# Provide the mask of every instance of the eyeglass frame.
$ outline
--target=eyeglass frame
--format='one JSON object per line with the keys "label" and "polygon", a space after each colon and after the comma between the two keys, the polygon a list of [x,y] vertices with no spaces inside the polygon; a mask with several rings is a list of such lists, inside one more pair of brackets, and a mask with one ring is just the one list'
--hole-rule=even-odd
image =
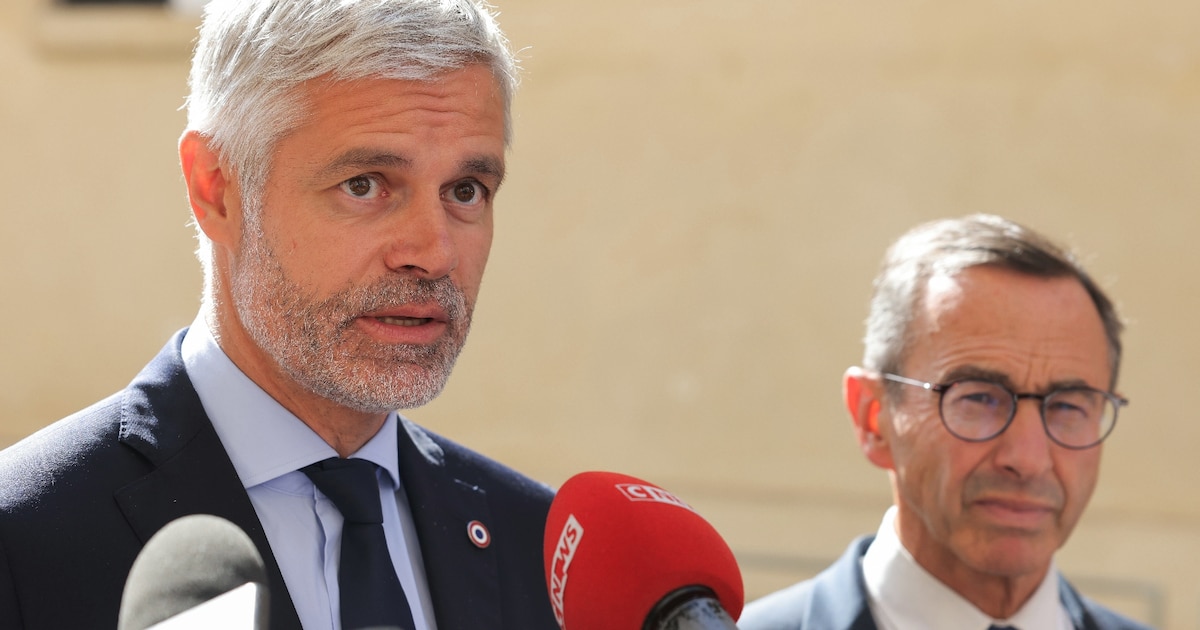
{"label": "eyeglass frame", "polygon": [[[1060,387],[1044,394],[1016,392],[1004,384],[991,379],[974,377],[962,378],[946,383],[933,383],[886,372],[880,372],[881,377],[889,381],[919,387],[939,394],[938,405],[939,417],[944,427],[953,437],[967,442],[976,443],[986,442],[998,438],[1010,427],[1014,419],[1021,399],[1036,399],[1040,401],[1039,412],[1044,431],[1048,438],[1061,447],[1072,450],[1086,450],[1099,445],[1110,435],[1115,427],[1121,408],[1129,404],[1129,400],[1117,394],[1088,386]],[[1008,417],[999,430],[989,437],[981,438],[970,438],[961,436],[952,429],[945,418],[943,407],[946,392],[953,386],[963,382],[980,382],[993,384],[1010,394],[1013,402]],[[1052,434],[1046,419],[1046,400],[1061,391],[1080,390],[1095,392],[1105,397],[1113,406],[1112,422],[1106,431],[1093,443],[1082,446],[1065,444]]]}

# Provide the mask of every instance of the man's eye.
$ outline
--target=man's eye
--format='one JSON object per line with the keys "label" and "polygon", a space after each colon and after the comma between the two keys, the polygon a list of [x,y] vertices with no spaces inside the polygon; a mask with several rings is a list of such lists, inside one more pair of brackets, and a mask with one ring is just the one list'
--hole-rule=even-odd
{"label": "man's eye", "polygon": [[962,399],[968,402],[981,405],[991,406],[995,406],[998,402],[997,398],[993,395],[988,393],[976,393],[962,396]]}
{"label": "man's eye", "polygon": [[372,199],[378,197],[381,193],[379,184],[374,178],[365,175],[353,177],[340,184],[340,188],[348,194],[354,197],[362,199]]}
{"label": "man's eye", "polygon": [[450,192],[454,202],[468,205],[480,203],[485,200],[486,196],[484,187],[477,182],[471,181],[465,181],[454,184],[451,188]]}

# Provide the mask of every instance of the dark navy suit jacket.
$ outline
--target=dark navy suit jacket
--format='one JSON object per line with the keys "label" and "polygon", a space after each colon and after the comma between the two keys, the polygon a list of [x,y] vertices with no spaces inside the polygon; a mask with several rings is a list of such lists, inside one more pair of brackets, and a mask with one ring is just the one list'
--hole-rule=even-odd
{"label": "dark navy suit jacket", "polygon": [[[268,573],[272,630],[299,630],[301,626],[279,570],[272,550],[250,501],[184,369],[180,352],[181,330],[126,389],[43,430],[0,453],[0,628],[36,630],[115,628],[125,579],[136,555],[149,538],[170,521],[189,514],[208,513],[228,519],[246,531],[264,558]],[[400,473],[415,524],[439,630],[557,630],[544,581],[542,546],[544,524],[553,490],[482,456],[407,422],[398,437]],[[491,546],[479,549],[468,536],[467,523],[481,520],[491,532]]]}
{"label": "dark navy suit jacket", "polygon": [[[814,578],[781,590],[749,604],[738,621],[739,630],[877,630],[870,612],[861,560],[874,537],[868,536],[855,540],[839,560]],[[1148,627],[1120,616],[1083,597],[1064,579],[1060,579],[1060,598],[1076,630],[1149,630]]]}

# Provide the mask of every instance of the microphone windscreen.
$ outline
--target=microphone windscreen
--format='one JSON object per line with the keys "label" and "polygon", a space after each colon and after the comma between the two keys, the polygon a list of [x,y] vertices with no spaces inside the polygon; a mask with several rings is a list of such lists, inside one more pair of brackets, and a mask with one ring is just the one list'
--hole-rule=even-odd
{"label": "microphone windscreen", "polygon": [[730,617],[737,620],[744,604],[743,580],[732,551],[713,527],[683,501],[659,487],[628,475],[605,472],[583,472],[569,479],[560,487],[549,511],[544,538],[544,563],[551,602],[560,626],[566,630],[640,630],[653,607],[667,595],[680,588],[697,585],[709,587]]}
{"label": "microphone windscreen", "polygon": [[229,521],[216,516],[197,514],[183,517],[169,523],[152,536],[134,561],[125,585],[119,615],[118,630],[143,630],[225,593],[251,582],[259,584],[265,593],[267,578],[263,559],[246,533]]}

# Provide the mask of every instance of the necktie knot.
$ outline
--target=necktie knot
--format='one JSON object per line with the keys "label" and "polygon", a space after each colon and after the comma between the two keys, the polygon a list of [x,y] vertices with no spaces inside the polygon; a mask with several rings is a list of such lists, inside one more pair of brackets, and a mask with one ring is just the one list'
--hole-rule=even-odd
{"label": "necktie knot", "polygon": [[377,465],[366,460],[354,459],[330,458],[305,467],[301,469],[338,509],[346,521],[351,523],[372,524],[382,523],[382,514],[379,493],[379,486],[376,475]]}
{"label": "necktie knot", "polygon": [[988,630],[1019,630],[1015,626],[1007,625],[999,625],[993,624],[988,627]]}

